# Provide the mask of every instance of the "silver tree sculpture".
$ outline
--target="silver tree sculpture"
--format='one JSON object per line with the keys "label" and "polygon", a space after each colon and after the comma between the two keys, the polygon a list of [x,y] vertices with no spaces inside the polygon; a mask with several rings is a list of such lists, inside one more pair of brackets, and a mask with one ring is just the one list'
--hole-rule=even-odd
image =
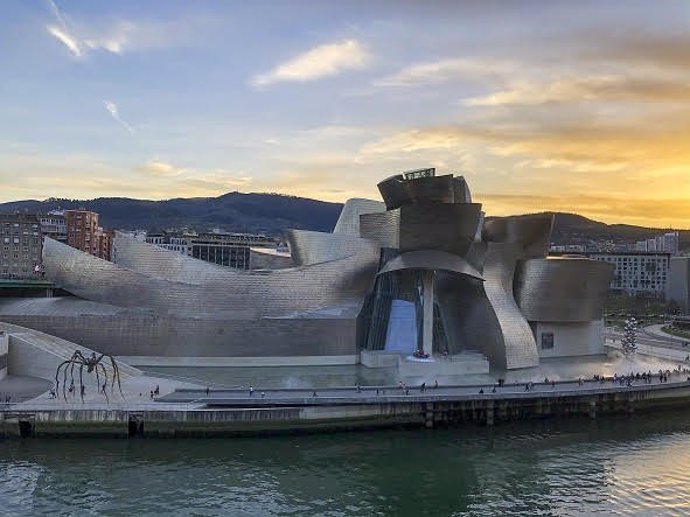
{"label": "silver tree sculpture", "polygon": [[621,341],[623,353],[627,356],[631,356],[635,354],[637,350],[637,342],[638,322],[633,316],[624,323],[624,334]]}

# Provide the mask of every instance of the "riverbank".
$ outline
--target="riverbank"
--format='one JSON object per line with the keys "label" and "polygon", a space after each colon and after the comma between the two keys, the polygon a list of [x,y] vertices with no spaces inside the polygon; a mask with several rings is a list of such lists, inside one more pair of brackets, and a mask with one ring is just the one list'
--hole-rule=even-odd
{"label": "riverbank", "polygon": [[627,381],[602,380],[473,386],[408,387],[404,386],[348,387],[318,390],[290,389],[268,390],[224,390],[178,389],[156,400],[129,404],[125,401],[76,403],[59,400],[38,400],[17,405],[0,412],[0,437],[102,436],[128,438],[141,437],[226,436],[262,434],[336,431],[366,428],[417,427],[431,428],[470,424],[489,426],[520,420],[583,416],[594,419],[611,414],[633,414],[675,407],[687,407],[690,403],[690,383],[686,372],[673,372],[666,383],[654,375],[649,382],[634,378],[628,386]]}

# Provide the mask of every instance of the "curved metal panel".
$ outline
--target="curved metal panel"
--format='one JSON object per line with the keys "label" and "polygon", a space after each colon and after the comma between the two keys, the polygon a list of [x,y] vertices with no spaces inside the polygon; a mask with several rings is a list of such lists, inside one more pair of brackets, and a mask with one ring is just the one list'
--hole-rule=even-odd
{"label": "curved metal panel", "polygon": [[513,280],[517,261],[520,251],[513,246],[497,243],[489,243],[485,257],[484,270],[483,274],[485,279],[484,288],[489,301],[495,313],[502,335],[502,343],[488,343],[501,348],[485,350],[486,355],[509,369],[524,368],[537,366],[539,361],[537,346],[533,333],[527,321],[521,312],[513,296]]}
{"label": "curved metal panel", "polygon": [[489,220],[484,224],[483,241],[517,245],[522,251],[520,258],[532,258],[545,257],[548,252],[554,217],[553,214],[532,214],[534,215],[502,217]]}
{"label": "curved metal panel", "polygon": [[346,234],[331,234],[320,232],[301,230],[286,230],[285,235],[289,245],[294,262],[297,266],[311,265],[344,258],[361,253],[367,254],[372,257],[378,256],[379,247],[375,242]]}
{"label": "curved metal panel", "polygon": [[401,207],[407,201],[407,194],[404,185],[405,180],[401,174],[396,174],[398,175],[391,176],[378,183],[377,186],[384,202],[388,211]]}
{"label": "curved metal panel", "polygon": [[422,177],[404,181],[404,185],[407,196],[405,204],[430,203],[454,203],[454,184],[452,175]]}
{"label": "curved metal panel", "polygon": [[400,246],[400,209],[379,213],[363,214],[360,218],[360,233],[362,238],[368,239],[377,242],[381,247],[398,249]]}
{"label": "curved metal panel", "polygon": [[472,203],[472,199],[470,190],[466,181],[463,176],[453,177],[454,203]]}
{"label": "curved metal panel", "polygon": [[[129,269],[97,258],[47,238],[44,249],[44,263],[47,276],[62,288],[85,299],[126,307],[147,307],[162,313],[193,315],[202,318],[236,318],[286,317],[335,306],[350,307],[349,311],[356,314],[373,281],[378,263],[378,253],[374,251],[315,265],[277,270],[248,272],[232,271],[219,272],[213,281],[206,277],[195,284],[179,282],[163,278],[172,274],[168,271],[155,271],[162,263],[150,260],[157,257],[157,253],[146,253],[129,257]],[[201,271],[207,264],[192,258],[179,256],[183,259],[200,263]]]}
{"label": "curved metal panel", "polygon": [[435,203],[433,204],[417,204],[405,206],[400,209],[400,250],[407,251],[422,249],[434,249],[447,251],[462,256],[466,254],[474,241],[481,216],[481,204],[457,204]]}
{"label": "curved metal panel", "polygon": [[112,247],[112,262],[123,268],[132,270],[154,278],[195,285],[206,283],[214,283],[230,274],[237,274],[237,270],[231,270],[226,267],[197,259],[135,239],[116,231]]}
{"label": "curved metal panel", "polygon": [[279,253],[274,250],[269,250],[262,248],[254,248],[250,248],[250,270],[265,269],[282,269],[296,266],[291,256],[288,254]]}
{"label": "curved metal panel", "polygon": [[373,200],[358,198],[354,198],[346,201],[333,231],[333,233],[344,234],[350,235],[356,237],[360,237],[360,216],[364,214],[381,213],[386,210],[386,205],[382,202]]}
{"label": "curved metal panel", "polygon": [[461,257],[443,251],[431,250],[422,250],[403,253],[388,261],[385,265],[378,273],[378,275],[396,271],[415,269],[436,270],[442,270],[452,272],[471,277],[475,279],[483,281],[482,275],[477,271]]}
{"label": "curved metal panel", "polygon": [[609,285],[612,279],[614,266],[608,263],[584,258],[561,258],[551,257],[544,259],[532,259],[521,262],[518,267],[515,285],[515,296],[520,309],[529,321],[554,322],[583,322],[601,319]]}
{"label": "curved metal panel", "polygon": [[423,177],[407,180],[401,175],[391,176],[377,185],[388,210],[419,203],[454,203],[456,187],[461,192],[464,200],[469,191],[463,192],[461,183],[456,186],[453,176],[449,175]]}

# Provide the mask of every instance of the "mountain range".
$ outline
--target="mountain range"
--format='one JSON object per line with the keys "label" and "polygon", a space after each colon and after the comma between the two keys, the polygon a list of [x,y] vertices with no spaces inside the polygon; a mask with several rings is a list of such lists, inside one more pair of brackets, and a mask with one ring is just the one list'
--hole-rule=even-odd
{"label": "mountain range", "polygon": [[[43,201],[29,200],[0,203],[0,212],[46,213],[52,210],[82,208],[98,212],[102,227],[126,230],[141,229],[152,231],[184,227],[197,230],[209,230],[215,228],[230,231],[279,235],[286,229],[291,228],[321,231],[332,231],[343,204],[269,193],[244,193],[232,192],[217,197],[199,198],[178,198],[160,201],[141,200],[126,198],[99,198],[91,200],[76,200],[51,198]],[[555,222],[552,240],[554,244],[577,244],[589,241],[611,241],[619,243],[631,243],[657,235],[667,230],[621,224],[607,224],[569,213],[555,213]],[[690,249],[690,231],[680,231],[680,245],[682,249]]]}

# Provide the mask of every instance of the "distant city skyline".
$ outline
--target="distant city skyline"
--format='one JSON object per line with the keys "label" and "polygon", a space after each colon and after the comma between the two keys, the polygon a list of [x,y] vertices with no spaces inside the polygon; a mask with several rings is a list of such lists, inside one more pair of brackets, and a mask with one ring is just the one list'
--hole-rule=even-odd
{"label": "distant city skyline", "polygon": [[610,2],[510,1],[461,2],[437,1],[146,2],[10,1],[3,3],[0,36],[0,200],[121,196],[152,199],[219,195],[229,191],[281,193],[341,202],[353,197],[378,198],[375,182],[402,170],[433,165],[442,173],[465,174],[488,214],[503,215],[551,210],[578,213],[597,220],[660,227],[690,228],[690,3],[682,0]]}

